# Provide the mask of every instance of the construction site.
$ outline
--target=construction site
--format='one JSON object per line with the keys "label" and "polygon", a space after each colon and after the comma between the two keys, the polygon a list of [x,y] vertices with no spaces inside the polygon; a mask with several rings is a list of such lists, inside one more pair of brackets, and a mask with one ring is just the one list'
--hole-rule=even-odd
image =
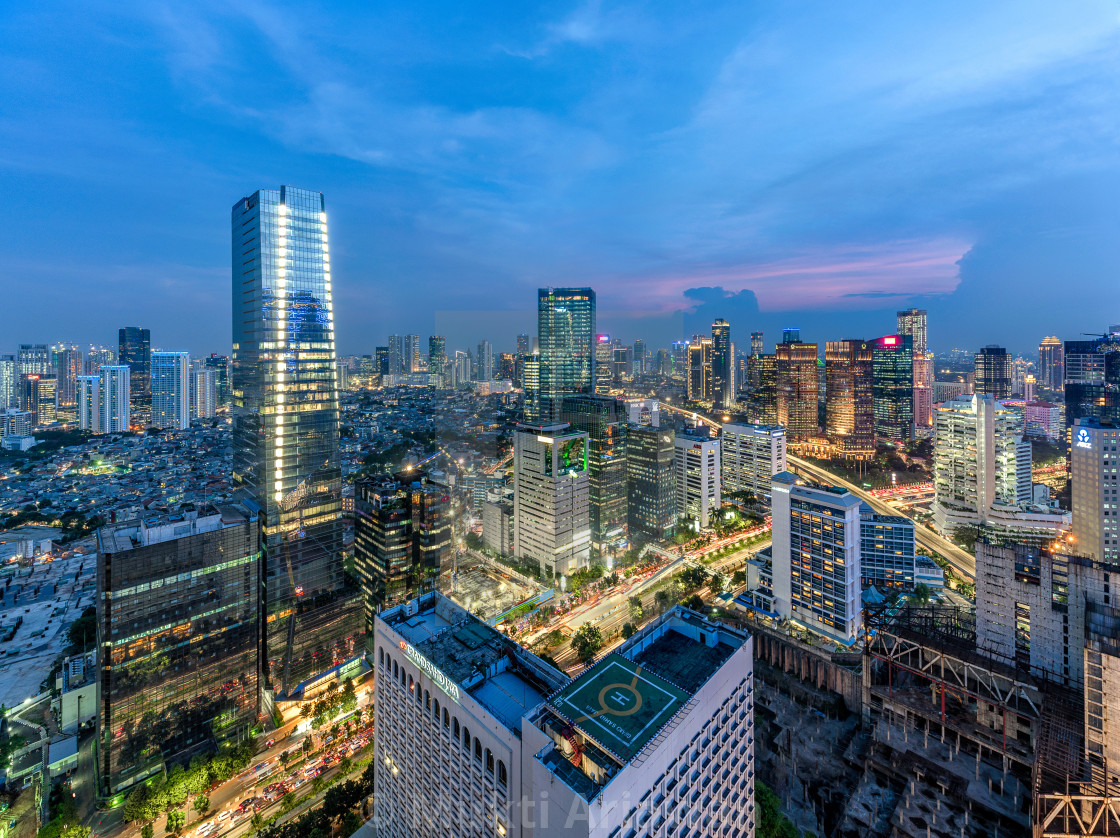
{"label": "construction site", "polygon": [[542,587],[506,568],[496,567],[487,563],[474,561],[470,564],[460,563],[454,573],[446,576],[441,585],[442,592],[484,621],[489,621],[539,593]]}

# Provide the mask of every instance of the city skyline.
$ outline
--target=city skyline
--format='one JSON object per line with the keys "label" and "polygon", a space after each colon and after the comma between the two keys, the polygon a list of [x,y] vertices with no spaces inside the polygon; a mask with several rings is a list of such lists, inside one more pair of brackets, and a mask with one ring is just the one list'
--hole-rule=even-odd
{"label": "city skyline", "polygon": [[[364,9],[299,22],[268,7],[226,13],[205,7],[157,12],[125,5],[100,26],[84,14],[23,9],[3,25],[12,125],[0,170],[25,197],[8,205],[0,265],[14,281],[10,309],[33,315],[2,322],[14,342],[40,339],[31,327],[50,311],[53,332],[80,342],[108,343],[111,331],[95,323],[145,323],[160,348],[206,354],[228,346],[224,230],[214,220],[231,199],[266,181],[322,191],[333,196],[341,353],[373,351],[360,343],[367,334],[443,334],[454,347],[501,339],[505,328],[470,332],[477,311],[497,312],[515,333],[532,325],[532,289],[546,285],[596,287],[602,331],[663,346],[722,316],[746,333],[797,324],[809,339],[823,342],[842,319],[855,334],[888,334],[894,311],[912,306],[930,309],[933,351],[993,342],[1024,353],[1047,334],[1076,338],[1080,300],[1106,293],[1117,266],[1113,193],[1120,174],[1109,129],[1117,55],[1107,45],[1119,25],[1108,3],[1068,10],[991,6],[967,29],[953,7],[890,12],[850,6],[803,18],[800,12],[714,6],[681,22],[670,9],[616,9],[592,3],[500,18],[488,10],[441,28],[425,10],[377,20],[376,35],[360,45],[352,38],[374,25]],[[1007,316],[988,323],[985,295],[1001,299]],[[79,307],[72,302],[88,286],[112,289]],[[306,63],[286,58],[297,37]],[[117,28],[134,37],[122,55]],[[859,67],[843,62],[849,49],[861,54]]]}

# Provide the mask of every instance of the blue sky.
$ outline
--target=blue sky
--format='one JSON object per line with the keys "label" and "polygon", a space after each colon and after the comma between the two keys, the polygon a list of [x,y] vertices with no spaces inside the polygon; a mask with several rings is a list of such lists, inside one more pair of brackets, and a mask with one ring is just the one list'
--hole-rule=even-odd
{"label": "blue sky", "polygon": [[391,332],[447,332],[450,345],[464,347],[486,336],[507,351],[517,330],[533,331],[535,287],[589,284],[598,291],[602,330],[660,345],[726,316],[738,342],[760,327],[770,343],[783,325],[799,325],[806,340],[870,337],[890,332],[897,307],[927,306],[934,349],[1000,343],[1027,352],[1047,333],[1069,339],[1119,321],[1120,215],[1120,2],[861,3],[401,3],[128,2],[23,4],[0,15],[0,273],[4,284],[0,352],[29,341],[113,342],[118,325],[148,325],[155,347],[229,351],[229,208],[244,194],[285,183],[319,189],[328,197],[340,352],[369,352]]}

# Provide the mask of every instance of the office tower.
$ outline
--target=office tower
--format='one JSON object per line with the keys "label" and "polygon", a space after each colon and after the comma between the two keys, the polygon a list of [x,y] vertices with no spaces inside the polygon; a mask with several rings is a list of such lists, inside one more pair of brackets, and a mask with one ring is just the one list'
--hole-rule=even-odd
{"label": "office tower", "polygon": [[102,433],[101,422],[102,414],[101,375],[84,375],[77,378],[77,409],[79,429],[89,431],[94,434]]}
{"label": "office tower", "polygon": [[48,376],[53,375],[53,367],[49,350],[46,344],[19,344],[17,356],[18,375],[31,375]]}
{"label": "office tower", "polygon": [[605,334],[600,334],[595,337],[594,356],[595,378],[595,393],[601,395],[609,395],[613,376],[613,351],[610,336]]}
{"label": "office tower", "polygon": [[21,376],[19,387],[19,409],[32,413],[35,426],[43,426],[52,424],[57,420],[56,403],[56,390],[57,380],[52,376],[36,374],[25,374]]}
{"label": "office tower", "polygon": [[679,518],[688,518],[693,524],[697,531],[709,527],[712,517],[719,511],[721,504],[720,440],[699,434],[678,433],[675,437],[674,469],[676,474],[677,514]]}
{"label": "office tower", "polygon": [[119,330],[118,352],[117,357],[119,365],[128,365],[131,371],[130,394],[133,409],[150,406],[150,381],[151,369],[150,330],[138,327],[124,327]]}
{"label": "office tower", "polygon": [[116,364],[116,353],[114,349],[103,347],[96,347],[91,345],[86,355],[85,367],[86,373],[91,375],[99,373],[101,366],[106,365],[112,365]]}
{"label": "office tower", "polygon": [[1010,398],[1012,389],[1011,357],[1004,348],[994,345],[982,347],[975,355],[975,374],[974,393],[979,394],[987,394],[998,400]]}
{"label": "office tower", "polygon": [[1026,379],[1030,366],[1030,362],[1020,356],[1011,360],[1012,380],[1012,394],[1019,397],[1024,396],[1024,387]]}
{"label": "office tower", "polygon": [[493,379],[494,363],[492,347],[487,339],[478,343],[476,359],[477,364],[476,381],[489,381]]}
{"label": "office tower", "polygon": [[787,340],[776,347],[777,400],[777,424],[785,426],[791,439],[796,440],[808,439],[818,433],[818,403],[819,393],[818,348],[816,343],[802,343],[796,340]]}
{"label": "office tower", "polygon": [[511,555],[513,548],[513,503],[497,492],[489,495],[487,500],[482,503],[482,537],[484,546],[503,556]]}
{"label": "office tower", "polygon": [[440,594],[433,593],[378,615],[375,631],[375,676],[379,683],[375,714],[375,774],[371,834],[383,838],[411,835],[485,835],[544,838],[637,835],[667,838],[687,823],[693,835],[721,834],[754,838],[753,642],[751,636],[681,607],[672,608],[573,681]]}
{"label": "office tower", "polygon": [[1064,371],[1063,344],[1056,336],[1047,336],[1040,342],[1037,380],[1041,388],[1052,391],[1060,391],[1064,383]]}
{"label": "office tower", "polygon": [[1067,426],[1073,426],[1080,418],[1093,418],[1114,424],[1120,424],[1120,337],[1114,334],[1107,334],[1093,340],[1066,341],[1063,350],[1065,375],[1064,388]]}
{"label": "office tower", "polygon": [[53,373],[56,377],[58,382],[58,404],[62,407],[74,407],[77,402],[77,376],[84,374],[84,355],[75,345],[61,345],[54,348],[53,353],[54,364]]}
{"label": "office tower", "polygon": [[151,426],[158,428],[189,429],[191,416],[190,393],[190,353],[183,351],[157,351],[150,354],[151,388]]}
{"label": "office tower", "polygon": [[447,358],[446,351],[446,341],[444,336],[430,336],[428,342],[429,347],[428,356],[428,371],[430,375],[435,375],[440,377],[440,387],[444,386],[444,379],[446,375]]}
{"label": "office tower", "polygon": [[355,532],[354,561],[363,594],[367,634],[372,633],[374,616],[382,607],[395,604],[432,590],[438,590],[440,573],[449,568],[453,545],[452,509],[449,488],[425,475],[401,473],[397,475],[359,480],[355,486]]}
{"label": "office tower", "polygon": [[913,367],[912,338],[908,335],[890,335],[872,341],[873,365],[873,394],[876,437],[893,441],[910,440],[913,436]]}
{"label": "office tower", "polygon": [[750,339],[750,355],[760,355],[764,353],[763,332],[761,331],[752,331]]}
{"label": "office tower", "polygon": [[100,433],[122,433],[130,430],[131,414],[131,394],[130,390],[132,370],[128,365],[102,365],[100,372]]}
{"label": "office tower", "polygon": [[1023,387],[1023,399],[1028,402],[1035,400],[1037,395],[1037,383],[1034,374],[1027,374],[1025,377]]}
{"label": "office tower", "polygon": [[261,509],[262,570],[261,575],[262,616],[261,665],[263,705],[294,695],[303,682],[350,659],[361,646],[361,594],[343,566],[339,416],[327,219],[323,193],[284,186],[257,192],[236,202],[231,211],[234,257],[231,380],[233,400],[233,483],[236,496],[249,498]]}
{"label": "office tower", "polygon": [[532,348],[532,341],[529,335],[522,333],[518,333],[516,340],[516,351],[518,355],[524,355],[531,354]]}
{"label": "office tower", "polygon": [[219,402],[216,369],[209,366],[192,366],[189,375],[189,399],[191,419],[208,419],[214,417]]}
{"label": "office tower", "polygon": [[230,405],[231,401],[230,370],[230,360],[228,356],[213,353],[203,361],[206,367],[214,370],[215,377],[214,379],[216,406],[226,407]]}
{"label": "office tower", "polygon": [[498,357],[496,368],[496,377],[503,380],[507,380],[512,382],[516,374],[515,356],[511,353],[500,353]]}
{"label": "office tower", "polygon": [[469,353],[460,350],[456,350],[453,361],[452,368],[452,386],[457,388],[471,380],[471,366]]}
{"label": "office tower", "polygon": [[627,489],[626,466],[622,428],[623,419],[620,403],[610,396],[590,395],[571,395],[563,397],[561,411],[561,422],[566,423],[575,431],[583,431],[588,437],[589,517],[592,543],[599,544],[622,537],[627,519]]}
{"label": "office tower", "polygon": [[391,367],[390,364],[390,353],[389,346],[377,346],[374,353],[375,365],[375,371],[377,375],[382,376],[389,375]]}
{"label": "office tower", "polygon": [[19,380],[18,363],[15,355],[0,355],[0,409],[15,408],[18,404]]}
{"label": "office tower", "polygon": [[26,411],[11,409],[0,410],[0,437],[27,437],[31,435],[34,424],[32,413]]}
{"label": "office tower", "polygon": [[403,358],[404,360],[404,372],[409,373],[421,372],[421,366],[420,339],[418,335],[405,335],[404,340]]}
{"label": "office tower", "polygon": [[523,375],[523,409],[525,422],[531,424],[542,422],[540,395],[540,355],[536,353],[524,357],[522,361]]}
{"label": "office tower", "polygon": [[843,455],[856,457],[874,456],[875,447],[874,376],[874,356],[872,342],[858,340],[826,341],[825,352],[826,374],[826,411],[825,434]]}
{"label": "office tower", "polygon": [[337,387],[340,392],[349,389],[349,367],[346,361],[340,360],[336,362],[336,377]]}
{"label": "office tower", "polygon": [[771,491],[771,479],[774,474],[786,471],[786,430],[780,426],[769,426],[753,424],[725,423],[722,430],[720,451],[723,495],[748,491],[760,500],[769,498]]}
{"label": "office tower", "polygon": [[1019,507],[1032,501],[1031,445],[1019,435],[1019,419],[1013,412],[987,395],[961,396],[936,408],[936,438],[934,450],[934,525],[943,535],[951,535],[959,527],[974,528],[981,525],[1014,533],[1019,537],[1053,535],[1068,526],[1068,516],[1033,512]]}
{"label": "office tower", "polygon": [[641,537],[659,541],[671,535],[675,528],[677,516],[676,511],[675,435],[671,429],[663,429],[653,425],[631,423],[625,426],[625,452],[627,487],[627,514],[628,530],[632,539]]}
{"label": "office tower", "polygon": [[711,362],[712,392],[711,397],[714,409],[730,410],[735,400],[734,351],[730,335],[730,325],[726,320],[716,319],[712,326],[712,339]]}
{"label": "office tower", "polygon": [[621,341],[614,341],[612,345],[612,377],[614,382],[619,383],[629,381],[632,377],[634,365],[632,347],[621,345]]}
{"label": "office tower", "polygon": [[670,347],[671,363],[671,376],[675,381],[682,382],[686,382],[689,368],[689,359],[688,355],[689,341],[674,341]]}
{"label": "office tower", "polygon": [[927,433],[933,428],[933,421],[934,355],[928,351],[924,353],[915,352],[913,359],[913,401],[912,408],[916,433]]}
{"label": "office tower", "polygon": [[558,419],[563,395],[595,392],[595,374],[593,354],[596,314],[596,300],[594,291],[589,288],[544,288],[538,290],[538,329],[540,349],[540,389],[541,421],[554,422]]}
{"label": "office tower", "polygon": [[688,366],[686,388],[686,395],[689,401],[700,401],[709,399],[711,395],[711,343],[710,339],[694,336],[692,341],[688,345]]}
{"label": "office tower", "polygon": [[768,355],[761,354],[751,356],[748,360],[748,379],[757,383],[751,385],[748,406],[748,416],[752,423],[768,425],[778,425],[778,370],[776,354]]}
{"label": "office tower", "polygon": [[868,504],[862,503],[860,509],[860,565],[861,583],[863,587],[896,588],[912,589],[915,584],[916,546],[914,521],[908,517],[877,514]]}
{"label": "office tower", "polygon": [[862,628],[860,543],[860,500],[846,490],[816,488],[799,485],[794,474],[783,472],[773,477],[772,498],[773,542],[772,546],[774,607],[778,614],[845,644],[854,643]]}
{"label": "office tower", "polygon": [[899,335],[911,336],[911,347],[914,354],[923,354],[928,351],[927,332],[927,311],[919,309],[907,309],[896,313],[896,330]]}
{"label": "office tower", "polygon": [[618,401],[623,414],[622,419],[624,423],[646,425],[651,425],[655,427],[660,426],[660,404],[657,399],[641,398],[631,398]]}
{"label": "office tower", "polygon": [[634,374],[638,375],[646,373],[647,349],[646,344],[644,340],[639,339],[634,342],[633,349]]}
{"label": "office tower", "polygon": [[514,540],[517,557],[533,561],[552,576],[567,575],[589,564],[591,535],[590,526],[588,458],[588,437],[586,433],[575,431],[563,423],[519,425],[514,434]]}
{"label": "office tower", "polygon": [[111,796],[149,777],[228,743],[246,739],[258,721],[257,649],[259,629],[259,522],[255,510],[240,505],[204,506],[185,505],[172,513],[103,526],[98,532],[97,599],[100,736],[95,752],[102,795]]}
{"label": "office tower", "polygon": [[782,343],[800,343],[800,333],[799,328],[794,328],[789,327],[783,328],[782,335]]}
{"label": "office tower", "polygon": [[388,339],[388,368],[385,374],[396,376],[402,374],[407,371],[407,360],[405,342],[404,336],[394,335],[390,335]]}
{"label": "office tower", "polygon": [[1117,425],[1090,418],[1081,418],[1073,429],[1072,444],[1070,448],[1073,544],[1076,553],[1090,558],[1112,562],[1120,562],[1120,519],[1115,510],[1119,509],[1120,478],[1115,471],[1120,459],[1120,432]]}
{"label": "office tower", "polygon": [[667,377],[671,376],[672,372],[672,357],[669,350],[665,348],[658,348],[656,353],[653,372],[657,375]]}

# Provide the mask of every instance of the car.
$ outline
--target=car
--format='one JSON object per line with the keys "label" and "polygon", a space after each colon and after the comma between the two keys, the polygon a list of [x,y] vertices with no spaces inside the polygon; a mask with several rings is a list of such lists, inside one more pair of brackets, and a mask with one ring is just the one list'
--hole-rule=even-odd
{"label": "car", "polygon": [[270,738],[265,744],[265,748],[267,749],[273,747],[275,743],[275,739]]}
{"label": "car", "polygon": [[228,810],[222,810],[217,817],[217,822],[221,822],[229,819],[232,813]]}

